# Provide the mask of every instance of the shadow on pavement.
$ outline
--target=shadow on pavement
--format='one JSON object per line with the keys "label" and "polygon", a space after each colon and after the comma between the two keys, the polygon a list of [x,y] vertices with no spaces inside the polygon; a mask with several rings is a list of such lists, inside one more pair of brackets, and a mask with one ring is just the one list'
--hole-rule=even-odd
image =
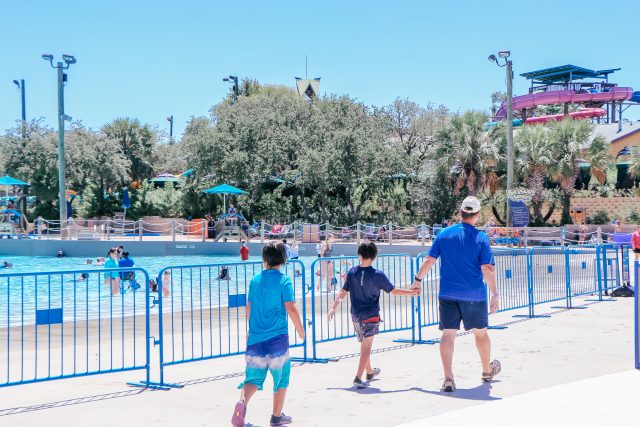
{"label": "shadow on pavement", "polygon": [[466,389],[458,388],[454,393],[448,393],[440,391],[426,390],[419,387],[413,387],[405,389],[391,390],[387,390],[371,387],[363,389],[359,389],[355,387],[333,388],[327,388],[327,390],[341,390],[363,395],[390,394],[394,393],[417,392],[451,398],[467,400],[484,401],[490,401],[501,400],[501,397],[494,397],[490,395],[492,387],[491,384],[482,384],[474,388]]}

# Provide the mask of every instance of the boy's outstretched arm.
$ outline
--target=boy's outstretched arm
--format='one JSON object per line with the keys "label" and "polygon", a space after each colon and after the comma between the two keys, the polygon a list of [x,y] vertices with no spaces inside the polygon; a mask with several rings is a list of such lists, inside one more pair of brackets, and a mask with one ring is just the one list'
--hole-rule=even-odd
{"label": "boy's outstretched arm", "polygon": [[419,290],[415,288],[412,287],[411,289],[407,289],[395,288],[389,292],[391,293],[389,294],[396,295],[411,296],[415,296],[419,294]]}
{"label": "boy's outstretched arm", "polygon": [[335,313],[335,310],[339,304],[341,304],[344,298],[346,297],[347,293],[348,292],[343,289],[341,289],[333,305],[328,314],[328,319],[330,322],[333,318]]}
{"label": "boy's outstretched arm", "polygon": [[295,302],[291,301],[289,302],[285,302],[285,307],[290,319],[291,319],[301,340],[304,340],[305,336],[305,330],[303,325],[298,311],[296,307]]}

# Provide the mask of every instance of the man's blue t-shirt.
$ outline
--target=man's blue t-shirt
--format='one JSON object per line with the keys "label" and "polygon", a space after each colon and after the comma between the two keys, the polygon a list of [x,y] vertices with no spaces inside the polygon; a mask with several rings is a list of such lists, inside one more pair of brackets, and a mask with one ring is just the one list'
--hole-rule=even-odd
{"label": "man's blue t-shirt", "polygon": [[487,297],[481,266],[486,264],[490,264],[492,260],[492,253],[487,235],[481,232],[472,225],[462,223],[448,227],[440,232],[434,241],[429,253],[432,258],[441,258],[440,277],[440,287],[439,298],[460,301],[485,301]]}
{"label": "man's blue t-shirt", "polygon": [[389,294],[394,288],[394,286],[383,272],[372,267],[365,267],[357,266],[350,269],[347,275],[342,289],[350,293],[351,309],[351,313],[356,321],[363,321],[372,318],[379,317],[380,309],[379,301],[381,289]]}
{"label": "man's blue t-shirt", "polygon": [[262,342],[283,334],[288,334],[287,313],[284,303],[294,301],[293,285],[291,279],[274,268],[273,270],[265,270],[254,277],[250,282],[248,300],[251,304],[249,324],[249,336],[247,346]]}

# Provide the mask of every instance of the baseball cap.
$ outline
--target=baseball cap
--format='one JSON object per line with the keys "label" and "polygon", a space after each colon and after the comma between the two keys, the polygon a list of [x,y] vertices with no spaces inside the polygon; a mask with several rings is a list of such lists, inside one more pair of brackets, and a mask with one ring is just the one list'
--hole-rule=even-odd
{"label": "baseball cap", "polygon": [[462,201],[461,207],[461,211],[467,213],[476,213],[480,211],[481,207],[480,201],[475,197],[474,196],[470,196],[466,198]]}

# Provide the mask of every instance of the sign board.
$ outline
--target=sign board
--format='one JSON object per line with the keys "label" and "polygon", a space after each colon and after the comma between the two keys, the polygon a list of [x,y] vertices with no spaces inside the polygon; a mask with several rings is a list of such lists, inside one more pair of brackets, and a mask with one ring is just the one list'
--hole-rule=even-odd
{"label": "sign board", "polygon": [[511,209],[512,221],[512,227],[518,228],[527,227],[529,223],[529,207],[522,201],[518,201],[509,199],[509,208]]}

